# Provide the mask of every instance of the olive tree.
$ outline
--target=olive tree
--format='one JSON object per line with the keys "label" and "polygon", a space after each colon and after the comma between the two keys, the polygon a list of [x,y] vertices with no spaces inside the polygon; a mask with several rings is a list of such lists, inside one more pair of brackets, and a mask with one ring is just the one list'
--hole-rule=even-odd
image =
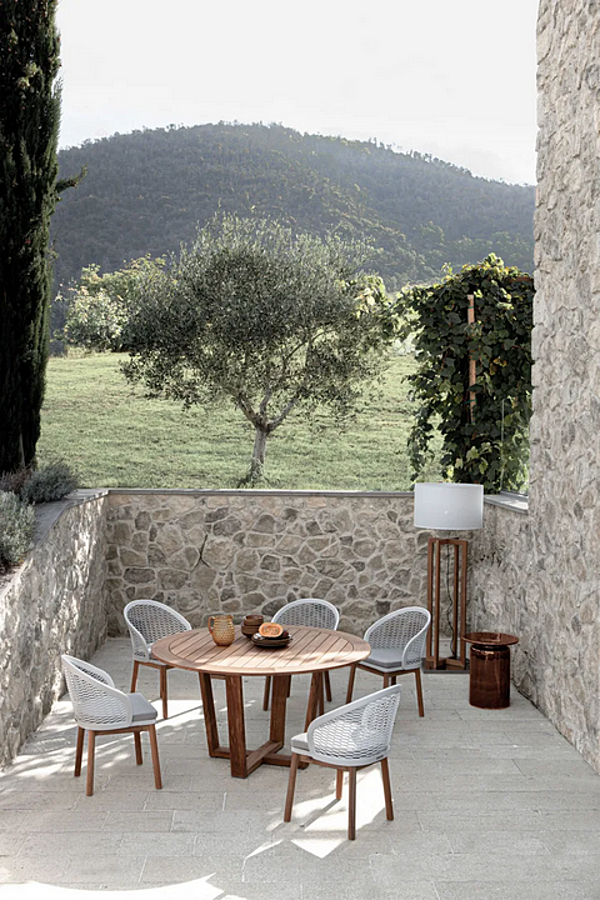
{"label": "olive tree", "polygon": [[185,407],[232,402],[254,428],[254,442],[249,477],[253,481],[263,473],[268,438],[296,410],[310,411],[322,406],[341,419],[353,411],[368,382],[378,374],[382,365],[381,349],[387,338],[388,306],[381,279],[361,271],[360,249],[332,237],[324,239],[292,233],[278,223],[223,217],[200,230],[192,247],[183,247],[178,260],[173,260],[169,268],[143,283],[136,308],[127,325],[131,360],[123,366],[127,379],[144,384],[148,395],[182,402]]}

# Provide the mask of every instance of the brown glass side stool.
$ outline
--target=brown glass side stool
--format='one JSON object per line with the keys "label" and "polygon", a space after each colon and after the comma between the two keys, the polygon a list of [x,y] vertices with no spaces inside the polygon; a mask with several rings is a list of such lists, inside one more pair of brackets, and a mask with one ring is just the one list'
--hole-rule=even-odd
{"label": "brown glass side stool", "polygon": [[519,639],[513,635],[496,632],[475,632],[463,635],[462,640],[471,645],[470,656],[470,686],[469,701],[472,706],[484,709],[501,709],[510,706],[510,645],[518,643]]}

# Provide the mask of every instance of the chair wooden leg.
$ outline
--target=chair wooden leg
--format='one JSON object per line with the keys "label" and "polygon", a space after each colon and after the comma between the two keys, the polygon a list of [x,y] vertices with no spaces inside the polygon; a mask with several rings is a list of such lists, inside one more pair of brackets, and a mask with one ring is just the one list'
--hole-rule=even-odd
{"label": "chair wooden leg", "polygon": [[336,800],[341,800],[342,798],[344,777],[344,769],[337,769],[336,776]]}
{"label": "chair wooden leg", "polygon": [[134,660],[130,690],[131,693],[135,692],[136,688],[139,671],[140,661]]}
{"label": "chair wooden leg", "polygon": [[348,840],[355,840],[356,834],[356,793],[357,771],[355,767],[349,768],[349,791],[348,824]]}
{"label": "chair wooden leg", "polygon": [[162,701],[162,707],[163,719],[168,719],[168,700],[167,677],[167,667],[163,666],[160,670],[160,694]]}
{"label": "chair wooden leg", "polygon": [[263,701],[263,711],[268,711],[269,707],[270,694],[271,690],[271,676],[266,676],[265,681]]}
{"label": "chair wooden leg", "polygon": [[162,782],[158,747],[155,724],[149,727],[149,734],[151,749],[151,753],[154,773],[155,785],[156,789],[158,790],[162,789]]}
{"label": "chair wooden leg", "polygon": [[95,732],[89,729],[88,734],[88,750],[87,769],[86,792],[86,796],[92,796],[94,791],[94,768],[95,746]]}
{"label": "chair wooden leg", "polygon": [[351,702],[352,698],[355,679],[356,673],[356,665],[352,665],[350,668],[349,680],[348,683],[346,697],[346,703]]}
{"label": "chair wooden leg", "polygon": [[419,716],[424,718],[424,709],[422,688],[421,673],[420,669],[415,669],[416,688]]}
{"label": "chair wooden leg", "polygon": [[134,739],[136,762],[137,765],[143,765],[143,755],[141,741],[141,735],[139,731],[134,731]]}
{"label": "chair wooden leg", "polygon": [[325,671],[324,675],[325,683],[326,694],[326,698],[328,702],[332,702],[332,695],[330,677],[329,671]]}
{"label": "chair wooden leg", "polygon": [[85,731],[82,727],[78,727],[77,741],[75,765],[74,776],[78,778],[81,774],[83,750]]}
{"label": "chair wooden leg", "polygon": [[284,812],[284,822],[290,822],[292,812],[295,790],[296,779],[300,756],[296,753],[292,753],[285,807]]}
{"label": "chair wooden leg", "polygon": [[393,820],[394,816],[392,796],[388,760],[386,756],[381,762],[382,776],[384,791],[386,814],[386,818],[389,820]]}

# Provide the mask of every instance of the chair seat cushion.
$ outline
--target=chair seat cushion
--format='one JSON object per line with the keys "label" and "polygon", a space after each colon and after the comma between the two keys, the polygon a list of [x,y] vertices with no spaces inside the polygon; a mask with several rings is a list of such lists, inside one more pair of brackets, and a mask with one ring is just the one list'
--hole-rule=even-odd
{"label": "chair seat cushion", "polygon": [[148,722],[156,720],[158,715],[157,711],[141,693],[132,693],[128,695],[132,704],[132,723]]}
{"label": "chair seat cushion", "polygon": [[306,733],[302,733],[295,736],[291,739],[291,748],[292,752],[302,754],[309,754],[309,747]]}
{"label": "chair seat cushion", "polygon": [[378,669],[393,670],[398,670],[403,669],[401,655],[397,649],[373,649],[371,655],[364,661],[364,665],[377,667]]}

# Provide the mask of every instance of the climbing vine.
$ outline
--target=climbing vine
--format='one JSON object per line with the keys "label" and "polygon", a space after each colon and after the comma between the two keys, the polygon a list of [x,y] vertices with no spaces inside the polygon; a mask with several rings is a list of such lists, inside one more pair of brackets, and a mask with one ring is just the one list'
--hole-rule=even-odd
{"label": "climbing vine", "polygon": [[528,455],[528,426],[531,409],[531,335],[534,288],[532,277],[515,268],[507,268],[501,259],[492,254],[480,263],[463,267],[459,273],[450,273],[438,284],[407,289],[397,301],[397,312],[406,318],[405,333],[411,333],[419,369],[410,377],[412,398],[418,405],[408,441],[409,454],[416,479],[431,455],[430,444],[436,424],[442,436],[442,470],[444,477],[456,482],[483,483],[486,492],[521,489],[527,477]]}

